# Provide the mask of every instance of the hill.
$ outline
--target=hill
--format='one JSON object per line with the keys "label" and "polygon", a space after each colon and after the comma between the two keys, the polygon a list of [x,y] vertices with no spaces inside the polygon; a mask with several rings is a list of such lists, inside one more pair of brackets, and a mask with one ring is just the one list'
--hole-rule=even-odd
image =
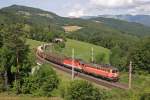
{"label": "hill", "polygon": [[95,18],[90,19],[96,21],[100,21],[100,22],[105,24],[106,25],[112,28],[119,30],[123,33],[131,34],[134,35],[141,36],[150,35],[150,27],[142,25],[142,24],[137,23],[133,22],[129,22],[117,19],[109,18],[98,17],[96,18]]}
{"label": "hill", "polygon": [[100,17],[111,18],[113,18],[127,21],[131,22],[135,22],[140,23],[146,26],[150,26],[150,15],[100,15]]}
{"label": "hill", "polygon": [[[61,51],[61,54],[65,55],[69,57],[73,56],[72,55],[72,48],[74,48],[75,52],[75,58],[83,59],[84,60],[90,62],[91,58],[91,49],[93,46],[93,51],[94,55],[93,53],[94,60],[97,56],[104,55],[103,63],[108,64],[109,64],[109,62],[110,50],[106,48],[99,46],[88,43],[75,40],[69,39],[66,40],[68,41],[64,44],[66,44],[65,48]],[[28,39],[27,42],[28,45],[29,43],[30,49],[33,49],[40,45],[44,44],[44,42],[36,41],[37,40]],[[50,49],[49,47],[48,51]]]}
{"label": "hill", "polygon": [[[100,63],[109,64],[109,60],[110,54],[111,53],[109,49],[99,46],[88,43],[75,40],[69,39],[68,38],[65,44],[65,48],[61,49],[63,50],[59,50],[49,47],[51,48],[47,48],[47,51],[50,52],[54,52],[58,53],[62,55],[64,55],[68,57],[72,57],[72,49],[74,49],[75,54],[75,58],[79,59],[83,59],[82,60],[87,62],[91,62],[92,52],[92,47],[93,49],[93,55],[94,61],[97,61],[95,62]],[[101,57],[102,55],[101,61],[97,58],[100,57]]]}
{"label": "hill", "polygon": [[84,60],[89,62],[91,59],[91,51],[92,53],[91,48],[93,47],[94,56],[94,60],[97,56],[104,55],[104,62],[102,63],[109,63],[110,50],[106,48],[99,46],[94,45],[92,44],[79,41],[75,40],[68,39],[66,43],[66,46],[62,52],[62,53],[67,55],[71,57],[72,53],[72,48],[74,48],[75,52],[75,57],[77,58],[84,59]]}
{"label": "hill", "polygon": [[[50,12],[35,8],[23,6],[18,5],[14,5],[0,9],[0,23],[4,23],[9,22],[7,23],[16,22],[22,22],[28,25],[30,26],[28,27],[37,27],[44,30],[49,31],[51,31],[55,33],[60,33],[65,32],[64,26],[76,26],[84,28],[89,28],[93,27],[93,26],[98,28],[99,29],[95,31],[97,31],[100,33],[104,32],[108,34],[108,35],[112,32],[114,33],[125,34],[142,36],[149,35],[150,31],[150,28],[145,26],[141,24],[118,20],[107,18],[98,17],[78,18],[71,18],[63,17],[59,16],[54,13]],[[103,23],[98,23],[101,22]]]}

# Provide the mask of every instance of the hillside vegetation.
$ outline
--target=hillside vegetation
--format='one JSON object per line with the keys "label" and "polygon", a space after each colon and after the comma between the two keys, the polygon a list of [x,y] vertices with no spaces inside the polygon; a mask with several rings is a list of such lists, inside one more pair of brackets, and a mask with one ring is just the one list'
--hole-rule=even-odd
{"label": "hillside vegetation", "polygon": [[[102,55],[104,55],[103,62],[103,63],[107,64],[105,63],[109,63],[110,50],[106,48],[99,46],[97,46],[92,44],[79,41],[75,40],[67,39],[66,46],[63,50],[62,53],[66,55],[71,57],[72,55],[72,50],[74,47],[75,53],[75,57],[78,58],[82,59],[89,62],[91,61],[91,57],[92,51],[91,49],[93,46],[94,60],[96,60],[96,57]],[[101,63],[100,61],[99,63]]]}
{"label": "hillside vegetation", "polygon": [[133,22],[129,22],[117,19],[109,18],[98,17],[96,18],[92,18],[91,20],[97,21],[101,21],[102,22],[106,25],[112,28],[114,28],[121,31],[122,33],[127,34],[135,35],[140,36],[150,35],[150,27],[142,25],[142,24],[137,23]]}
{"label": "hillside vegetation", "polygon": [[144,15],[146,14],[142,15],[141,14],[137,15],[100,15],[100,17],[113,18],[127,21],[131,22],[135,22],[140,23],[146,26],[150,26],[150,15]]}

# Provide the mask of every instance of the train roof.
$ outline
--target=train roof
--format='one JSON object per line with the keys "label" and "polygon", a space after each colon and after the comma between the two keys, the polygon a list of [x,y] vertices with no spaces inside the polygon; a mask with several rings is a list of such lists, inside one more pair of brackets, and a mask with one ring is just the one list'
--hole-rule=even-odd
{"label": "train roof", "polygon": [[118,69],[108,64],[98,64],[88,63],[82,60],[78,59],[81,64],[86,64],[92,66],[96,68],[104,68],[109,69],[118,70]]}
{"label": "train roof", "polygon": [[[79,64],[84,64],[88,65],[92,67],[98,68],[102,68],[109,69],[118,70],[118,69],[114,67],[109,64],[95,64],[86,62],[81,59],[74,59],[79,62],[81,63]],[[66,58],[71,60],[73,58],[70,57]]]}
{"label": "train roof", "polygon": [[109,69],[118,70],[118,69],[108,64],[92,64],[95,65],[97,67],[101,67]]}

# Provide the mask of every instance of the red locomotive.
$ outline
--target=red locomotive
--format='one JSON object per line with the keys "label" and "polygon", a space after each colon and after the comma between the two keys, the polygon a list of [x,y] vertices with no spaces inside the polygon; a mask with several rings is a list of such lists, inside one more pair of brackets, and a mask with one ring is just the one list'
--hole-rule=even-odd
{"label": "red locomotive", "polygon": [[45,59],[54,63],[56,63],[60,65],[62,65],[66,67],[71,69],[73,66],[75,69],[75,70],[89,74],[91,74],[95,76],[100,77],[114,81],[118,81],[119,77],[119,74],[118,69],[111,66],[105,65],[92,64],[84,62],[84,61],[78,59],[74,59],[74,61],[72,61],[72,58],[64,57],[66,56],[61,56],[57,54],[47,53],[43,52],[41,45],[40,47],[38,47],[37,53],[39,56],[44,58]]}

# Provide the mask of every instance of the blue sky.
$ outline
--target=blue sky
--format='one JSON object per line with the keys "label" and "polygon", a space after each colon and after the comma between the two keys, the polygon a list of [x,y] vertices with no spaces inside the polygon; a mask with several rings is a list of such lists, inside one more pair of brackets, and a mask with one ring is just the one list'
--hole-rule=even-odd
{"label": "blue sky", "polygon": [[0,8],[6,7],[14,4],[23,5],[38,8],[49,11],[53,12],[61,16],[73,16],[77,17],[84,16],[89,16],[107,14],[114,14],[112,15],[121,14],[134,14],[132,15],[139,14],[150,14],[150,0],[0,0]]}

